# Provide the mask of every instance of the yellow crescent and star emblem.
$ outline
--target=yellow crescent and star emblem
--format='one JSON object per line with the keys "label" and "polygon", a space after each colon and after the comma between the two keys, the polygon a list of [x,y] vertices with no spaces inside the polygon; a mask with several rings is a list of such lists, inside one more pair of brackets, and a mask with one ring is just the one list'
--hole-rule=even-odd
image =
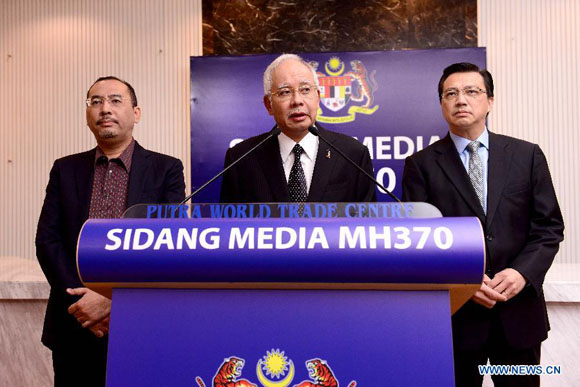
{"label": "yellow crescent and star emblem", "polygon": [[[259,382],[265,387],[286,387],[290,385],[293,380],[295,373],[294,363],[284,355],[284,351],[280,351],[279,349],[272,349],[271,351],[267,351],[267,354],[257,362],[256,372]],[[265,370],[266,375],[263,374]]]}

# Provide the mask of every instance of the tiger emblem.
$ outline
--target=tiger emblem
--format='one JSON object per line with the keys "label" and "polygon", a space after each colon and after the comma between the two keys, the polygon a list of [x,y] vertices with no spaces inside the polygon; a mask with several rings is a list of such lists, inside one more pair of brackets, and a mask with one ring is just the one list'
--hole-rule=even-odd
{"label": "tiger emblem", "polygon": [[[218,370],[213,380],[213,387],[258,387],[258,386],[245,379],[236,379],[241,376],[242,370],[244,366],[244,360],[236,357],[232,357],[226,358]],[[199,387],[207,387],[199,376],[195,378]]]}
{"label": "tiger emblem", "polygon": [[373,71],[369,77],[367,70],[363,63],[358,60],[352,60],[350,63],[353,70],[346,73],[345,76],[350,76],[354,80],[355,80],[358,86],[358,92],[356,96],[351,92],[350,100],[357,102],[363,102],[366,98],[366,102],[361,106],[369,109],[373,102],[373,91],[377,89],[377,84],[374,78],[375,71]]}
{"label": "tiger emblem", "polygon": [[[331,369],[326,362],[317,358],[315,358],[310,360],[306,361],[306,367],[308,370],[309,376],[313,381],[306,380],[292,387],[339,387],[339,384],[333,373]],[[351,381],[347,387],[356,387],[356,381]]]}
{"label": "tiger emblem", "polygon": [[307,62],[309,66],[311,66],[314,70],[316,74],[319,79],[326,76],[326,75],[321,72],[318,70],[319,64],[318,62],[314,61],[311,61]]}

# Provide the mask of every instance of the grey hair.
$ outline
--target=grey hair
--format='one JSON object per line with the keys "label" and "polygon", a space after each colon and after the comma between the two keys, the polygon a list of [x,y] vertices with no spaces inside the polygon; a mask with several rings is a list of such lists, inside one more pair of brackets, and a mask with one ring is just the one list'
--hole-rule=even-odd
{"label": "grey hair", "polygon": [[271,99],[270,93],[272,85],[272,74],[275,69],[283,62],[287,60],[295,60],[300,62],[306,66],[312,73],[316,88],[319,89],[319,82],[317,74],[315,68],[307,62],[301,57],[297,55],[293,54],[282,54],[269,64],[264,73],[263,78],[264,96],[267,96]]}

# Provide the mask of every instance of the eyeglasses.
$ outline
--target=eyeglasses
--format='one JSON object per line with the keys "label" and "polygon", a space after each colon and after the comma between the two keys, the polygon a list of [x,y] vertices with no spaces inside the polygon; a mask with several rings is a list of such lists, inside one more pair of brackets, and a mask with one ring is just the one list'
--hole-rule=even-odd
{"label": "eyeglasses", "polygon": [[452,101],[456,100],[459,96],[461,94],[465,95],[468,98],[473,99],[477,98],[481,94],[487,93],[486,91],[480,88],[476,87],[467,87],[462,89],[452,88],[445,90],[442,94],[442,98],[447,101]]}
{"label": "eyeglasses", "polygon": [[[312,97],[315,93],[316,88],[310,84],[306,83],[299,86],[297,90],[291,87],[284,87],[277,89],[274,93],[275,96],[281,100],[287,100],[291,98],[296,93],[298,93],[304,97]],[[269,94],[272,95],[272,93]]]}
{"label": "eyeglasses", "polygon": [[111,105],[115,107],[119,107],[123,104],[124,98],[119,95],[111,95],[103,97],[99,96],[96,96],[86,99],[86,106],[89,108],[95,108],[100,107],[104,105],[105,100]]}

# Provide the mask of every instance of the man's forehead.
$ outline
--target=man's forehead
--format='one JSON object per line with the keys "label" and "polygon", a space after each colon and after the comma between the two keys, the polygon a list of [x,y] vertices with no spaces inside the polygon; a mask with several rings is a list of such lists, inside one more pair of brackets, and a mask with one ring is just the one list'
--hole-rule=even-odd
{"label": "man's forehead", "polygon": [[109,95],[115,94],[120,95],[128,94],[129,91],[127,86],[121,82],[116,80],[103,80],[96,83],[91,87],[89,91],[89,95],[99,94],[100,95],[104,94]]}
{"label": "man's forehead", "polygon": [[450,75],[444,82],[444,88],[459,86],[484,86],[484,80],[481,74],[477,72],[458,72]]}
{"label": "man's forehead", "polygon": [[307,65],[297,60],[290,59],[281,63],[274,69],[273,74],[273,79],[277,82],[275,82],[277,87],[284,83],[289,84],[290,82],[299,83],[313,83],[313,76],[311,71]]}

